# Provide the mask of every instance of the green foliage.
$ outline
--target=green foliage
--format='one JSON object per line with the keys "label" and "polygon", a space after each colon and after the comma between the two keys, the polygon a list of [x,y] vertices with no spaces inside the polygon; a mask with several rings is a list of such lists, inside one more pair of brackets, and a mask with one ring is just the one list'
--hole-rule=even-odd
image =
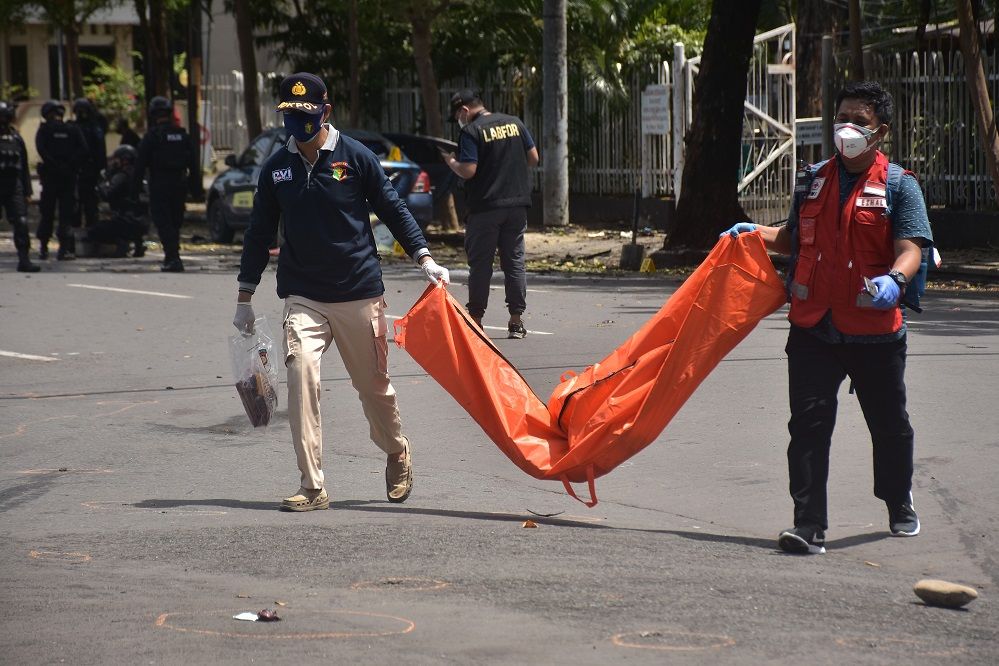
{"label": "green foliage", "polygon": [[[81,54],[81,58],[91,60],[95,65],[92,73],[84,78],[84,94],[111,120],[126,118],[133,125],[139,124],[143,116],[143,99],[144,81],[141,73],[128,71],[116,65],[112,65],[93,55]],[[133,52],[132,56],[141,58],[140,54]]]}
{"label": "green foliage", "polygon": [[32,98],[39,95],[39,91],[34,88],[9,83],[5,80],[0,83],[0,101],[18,101]]}
{"label": "green foliage", "polygon": [[[500,71],[515,69],[525,73],[515,81],[528,92],[540,92],[543,37],[542,0],[450,0],[444,10],[436,11],[440,3],[429,0],[358,0],[362,105],[375,114],[390,72],[401,74],[399,84],[409,86],[416,80],[411,43],[410,16],[432,16],[434,69],[440,81],[463,76],[473,81],[485,81]],[[709,17],[710,3],[703,0],[568,0],[568,55],[573,87],[592,86],[620,103],[627,99],[627,82],[635,70],[665,59],[670,61],[674,43],[684,43],[689,56],[700,52]],[[349,88],[349,0],[294,0],[278,3],[255,0],[250,3],[257,34],[266,34],[257,41],[274,49],[293,68],[318,72],[327,80],[335,109],[345,107]]]}

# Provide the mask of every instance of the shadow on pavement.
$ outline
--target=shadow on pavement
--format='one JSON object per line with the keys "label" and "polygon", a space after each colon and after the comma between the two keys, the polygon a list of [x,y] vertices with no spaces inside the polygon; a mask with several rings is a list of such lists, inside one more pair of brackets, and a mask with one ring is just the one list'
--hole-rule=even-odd
{"label": "shadow on pavement", "polygon": [[[668,535],[696,541],[733,544],[775,551],[776,540],[734,535],[725,535],[700,532],[611,526],[547,516],[540,516],[529,511],[522,513],[460,511],[441,509],[406,507],[393,505],[384,500],[343,500],[329,503],[331,509],[381,513],[415,514],[439,517],[487,521],[507,522],[513,520],[531,520],[538,524],[545,525]],[[153,509],[167,509],[194,506],[210,506],[249,510],[278,511],[280,502],[276,501],[258,502],[219,498],[215,499],[149,499],[129,505],[136,508]],[[871,534],[837,540],[834,544],[838,546],[854,545],[883,538],[882,534]]]}

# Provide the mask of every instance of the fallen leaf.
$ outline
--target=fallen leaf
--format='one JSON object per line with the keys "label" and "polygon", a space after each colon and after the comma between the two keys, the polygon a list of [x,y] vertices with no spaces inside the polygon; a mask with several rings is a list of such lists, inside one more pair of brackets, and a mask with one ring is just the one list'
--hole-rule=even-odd
{"label": "fallen leaf", "polygon": [[283,606],[282,607],[287,605],[287,602],[275,600],[274,603],[279,606]]}
{"label": "fallen leaf", "polygon": [[524,528],[536,528],[539,526],[532,520],[525,520],[522,526]]}
{"label": "fallen leaf", "polygon": [[881,567],[881,565],[877,563],[869,561],[865,561],[864,563],[869,566],[879,568]]}
{"label": "fallen leaf", "polygon": [[241,593],[236,595],[237,598],[246,599],[252,598],[251,595]]}

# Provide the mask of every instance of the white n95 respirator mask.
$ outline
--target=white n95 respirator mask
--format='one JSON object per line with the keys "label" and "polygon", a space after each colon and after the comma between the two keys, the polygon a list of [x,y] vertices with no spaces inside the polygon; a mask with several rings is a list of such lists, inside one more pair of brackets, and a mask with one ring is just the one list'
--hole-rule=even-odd
{"label": "white n95 respirator mask", "polygon": [[876,146],[881,140],[871,141],[875,131],[869,129],[853,123],[836,123],[833,127],[834,132],[833,137],[836,150],[843,156],[851,159],[861,156]]}

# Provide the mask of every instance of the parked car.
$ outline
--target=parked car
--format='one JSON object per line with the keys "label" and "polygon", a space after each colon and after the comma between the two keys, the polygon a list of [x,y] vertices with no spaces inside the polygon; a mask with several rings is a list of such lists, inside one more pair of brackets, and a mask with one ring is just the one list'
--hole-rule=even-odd
{"label": "parked car", "polygon": [[384,136],[399,146],[405,154],[427,172],[433,186],[433,199],[436,203],[444,198],[453,191],[460,182],[459,178],[444,161],[441,151],[449,152],[457,154],[458,147],[456,143],[447,139],[421,135],[386,132]]}
{"label": "parked car", "polygon": [[[276,127],[264,131],[238,156],[229,154],[225,161],[228,169],[215,178],[207,195],[207,216],[210,237],[214,242],[231,243],[236,231],[248,228],[255,190],[262,164],[288,141],[286,128]],[[341,129],[342,133],[362,143],[378,156],[382,167],[398,193],[402,196],[421,229],[425,229],[433,218],[433,197],[430,177],[416,162],[408,158],[398,146],[381,134],[365,130]]]}

